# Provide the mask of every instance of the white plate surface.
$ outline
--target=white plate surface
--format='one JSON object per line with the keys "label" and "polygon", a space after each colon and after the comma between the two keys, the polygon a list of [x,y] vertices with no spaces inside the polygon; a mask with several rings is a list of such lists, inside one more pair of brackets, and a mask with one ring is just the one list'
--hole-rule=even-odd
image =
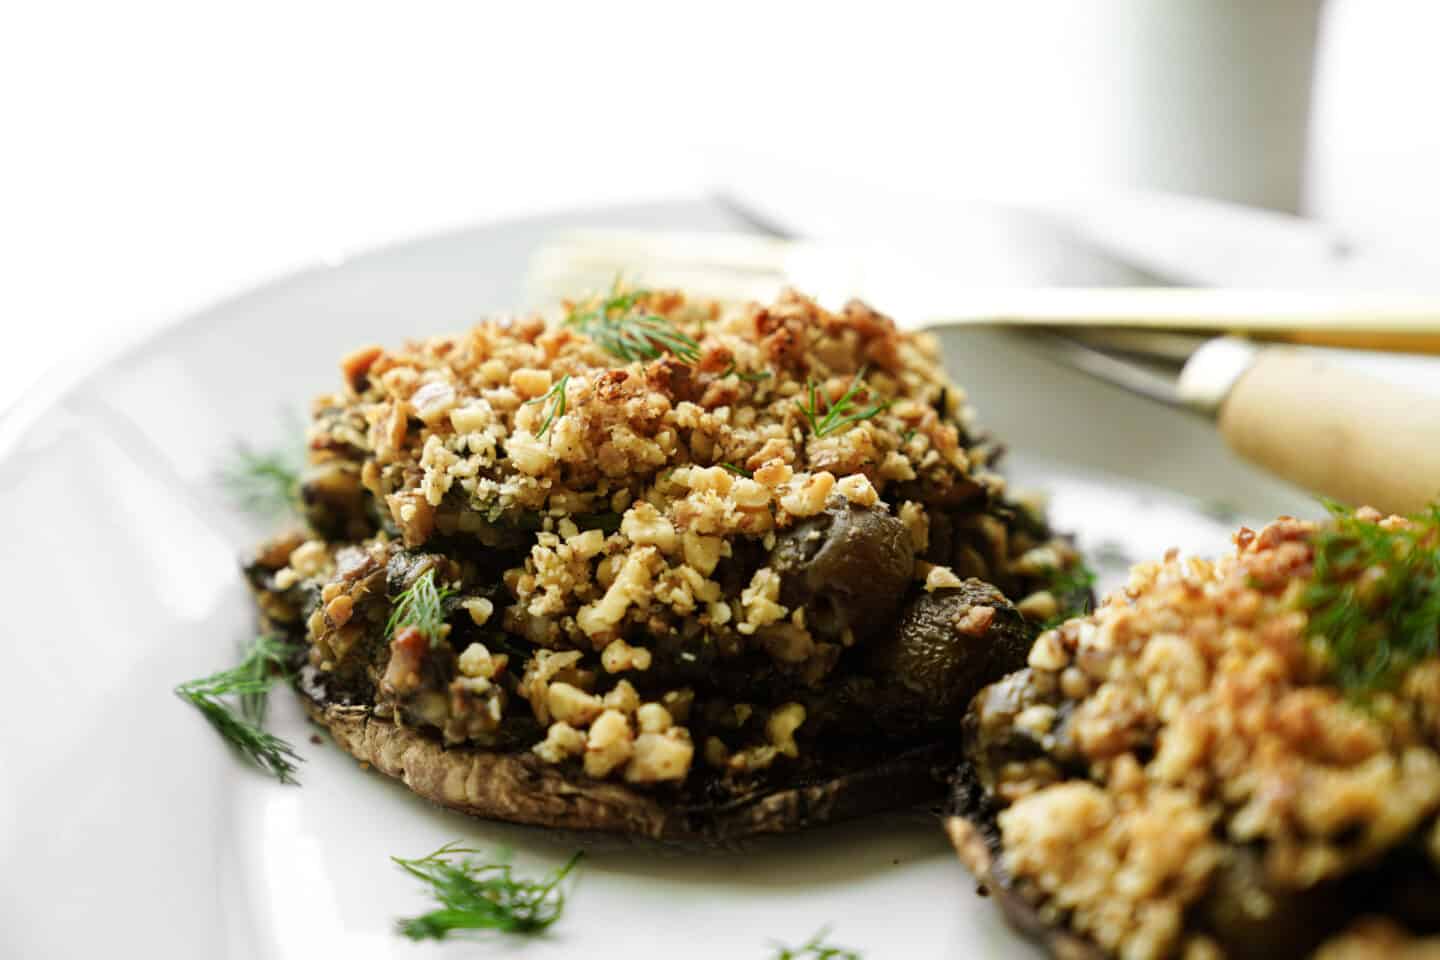
{"label": "white plate surface", "polygon": [[[214,476],[237,437],[262,446],[282,440],[286,411],[302,411],[309,396],[337,384],[336,358],[347,346],[462,327],[487,310],[515,304],[526,257],[547,232],[566,224],[728,228],[723,213],[702,204],[672,204],[605,214],[489,227],[409,244],[291,277],[192,317],[26,405],[0,432],[0,501],[6,539],[0,562],[0,594],[5,600],[7,719],[0,729],[0,854],[8,887],[0,908],[0,955],[11,957],[130,955],[143,948],[150,957],[405,957],[476,955],[768,958],[775,939],[798,945],[820,928],[867,957],[1032,957],[953,859],[933,819],[918,814],[850,824],[716,854],[679,853],[480,822],[431,808],[391,781],[361,771],[331,743],[316,744],[287,692],[273,695],[272,726],[303,754],[302,787],[283,787],[239,764],[198,716],[170,694],[175,683],[227,664],[254,624],[236,557],[264,531],[228,506]],[[1168,547],[1216,553],[1239,521],[1315,511],[1309,501],[1235,463],[1201,421],[1144,404],[1027,354],[999,334],[971,331],[945,341],[951,373],[970,390],[984,421],[1011,444],[1016,481],[1051,491],[1055,521],[1106,560],[1107,585],[1119,576],[1118,556],[1156,557]],[[394,935],[394,918],[426,909],[417,885],[388,862],[389,855],[417,856],[457,837],[483,847],[509,846],[523,866],[548,869],[583,842],[587,853],[565,917],[543,939],[417,946]]]}

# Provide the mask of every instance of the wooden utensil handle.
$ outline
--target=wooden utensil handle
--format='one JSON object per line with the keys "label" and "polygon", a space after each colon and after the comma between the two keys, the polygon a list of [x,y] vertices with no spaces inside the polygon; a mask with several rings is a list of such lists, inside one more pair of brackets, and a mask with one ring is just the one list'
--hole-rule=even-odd
{"label": "wooden utensil handle", "polygon": [[1414,513],[1440,497],[1440,396],[1410,390],[1284,349],[1264,349],[1227,395],[1220,412],[1220,431],[1232,448],[1247,459],[1296,484],[1354,506],[1367,504],[1385,512]]}

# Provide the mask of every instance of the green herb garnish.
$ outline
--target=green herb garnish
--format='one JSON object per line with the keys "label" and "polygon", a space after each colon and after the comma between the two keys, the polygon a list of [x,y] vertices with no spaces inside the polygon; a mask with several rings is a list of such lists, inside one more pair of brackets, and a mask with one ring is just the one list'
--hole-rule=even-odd
{"label": "green herb garnish", "polygon": [[526,402],[527,405],[549,401],[553,401],[547,411],[541,426],[536,435],[537,439],[542,438],[551,427],[554,421],[565,414],[567,402],[566,388],[571,375],[565,374],[541,396]]}
{"label": "green herb garnish", "polygon": [[749,479],[753,477],[753,473],[731,462],[724,462],[719,465],[729,472],[738,476]]}
{"label": "green herb garnish", "polygon": [[396,631],[407,626],[413,626],[425,636],[432,647],[439,646],[443,639],[443,628],[445,620],[444,601],[456,592],[448,587],[437,587],[435,580],[435,569],[431,567],[425,571],[393,601],[392,611],[386,623],[385,632],[387,637],[393,637]]}
{"label": "green herb garnish", "polygon": [[824,928],[798,949],[776,944],[776,952],[771,960],[861,960],[861,954],[853,950],[824,943],[829,934],[829,928]]}
{"label": "green herb garnish", "polygon": [[426,884],[441,907],[424,914],[397,921],[398,932],[413,940],[444,939],[454,931],[491,930],[509,933],[535,933],[546,929],[560,917],[565,900],[561,884],[583,855],[577,851],[565,865],[538,882],[515,876],[508,862],[486,863],[468,856],[482,854],[480,850],[464,847],[457,841],[444,846],[425,857],[411,860],[393,857],[391,861]]}
{"label": "green herb garnish", "polygon": [[750,373],[739,371],[733,359],[732,359],[725,370],[720,375],[721,380],[733,374],[740,380],[753,383],[762,381],[771,377],[772,373],[769,371],[762,371]]}
{"label": "green herb garnish", "polygon": [[[292,776],[300,759],[289,743],[265,731],[263,725],[267,695],[278,676],[289,677],[289,665],[302,648],[271,635],[262,635],[256,639],[242,662],[233,668],[181,684],[174,691],[180,698],[198,709],[217,732],[236,747],[248,761],[272,774],[283,783],[297,783]],[[237,697],[239,704],[239,711],[221,699],[227,696]]]}
{"label": "green herb garnish", "polygon": [[673,325],[667,318],[642,310],[639,303],[646,295],[646,291],[620,292],[618,280],[608,297],[594,301],[582,308],[577,306],[566,319],[566,323],[587,335],[608,353],[627,362],[644,359],[654,359],[668,351],[686,363],[696,363],[700,355],[698,343]]}
{"label": "green herb garnish", "polygon": [[1335,522],[1314,534],[1314,573],[1300,597],[1300,605],[1309,612],[1308,632],[1325,651],[1340,687],[1354,696],[1392,685],[1407,667],[1440,651],[1440,505],[1432,505],[1426,513],[1413,515],[1408,526],[1389,529],[1356,517],[1354,512],[1333,501],[1324,502]]}
{"label": "green herb garnish", "polygon": [[300,495],[300,475],[303,464],[303,451],[297,454],[278,452],[258,452],[243,443],[237,443],[231,461],[220,471],[220,480],[236,503],[248,512],[272,517],[298,508]]}
{"label": "green herb garnish", "polygon": [[855,375],[845,393],[821,414],[819,386],[812,378],[807,381],[808,405],[800,400],[794,401],[808,423],[813,436],[819,438],[838,431],[851,424],[872,418],[890,406],[890,401],[875,404],[864,410],[856,410],[854,399],[863,386],[867,367],[862,367]]}
{"label": "green herb garnish", "polygon": [[1082,560],[1076,560],[1070,567],[1052,569],[1050,579],[1046,588],[1056,600],[1059,607],[1058,612],[1042,624],[1041,630],[1051,629],[1074,617],[1082,616],[1090,612],[1093,602],[1093,590],[1096,583],[1096,575]]}

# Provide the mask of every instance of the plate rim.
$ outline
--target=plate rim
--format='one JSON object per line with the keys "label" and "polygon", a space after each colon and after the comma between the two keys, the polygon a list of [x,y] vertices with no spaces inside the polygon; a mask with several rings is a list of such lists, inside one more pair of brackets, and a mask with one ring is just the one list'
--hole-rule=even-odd
{"label": "plate rim", "polygon": [[329,256],[313,256],[290,267],[277,270],[266,278],[199,303],[190,308],[144,320],[128,333],[89,344],[70,362],[58,360],[46,369],[5,408],[0,410],[0,463],[4,463],[20,447],[41,417],[86,383],[165,338],[190,329],[253,298],[273,295],[296,285],[313,281],[318,276],[362,264],[366,261],[407,255],[428,246],[449,244],[477,232],[500,231],[573,219],[707,202],[712,199],[702,193],[673,197],[652,196],[629,203],[607,203],[478,220],[355,248]]}

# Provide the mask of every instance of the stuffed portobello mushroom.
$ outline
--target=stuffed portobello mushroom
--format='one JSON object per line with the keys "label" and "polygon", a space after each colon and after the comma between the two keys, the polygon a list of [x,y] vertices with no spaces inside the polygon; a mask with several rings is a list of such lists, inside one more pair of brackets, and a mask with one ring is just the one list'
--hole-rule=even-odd
{"label": "stuffed portobello mushroom", "polygon": [[948,829],[958,851],[1014,923],[1063,958],[1434,957],[1440,951],[1440,695],[1440,512],[1413,519],[1339,510],[1326,525],[1283,519],[1260,531],[1240,530],[1235,553],[1216,562],[1175,558],[1134,568],[1129,584],[1093,612],[1040,635],[1025,668],[976,695],[965,722],[967,760],[954,786]]}
{"label": "stuffed portobello mushroom", "polygon": [[262,544],[246,570],[266,626],[304,641],[307,657],[298,687],[309,712],[351,754],[435,802],[469,813],[527,823],[633,833],[665,840],[715,842],[939,799],[959,755],[959,723],[974,691],[1022,665],[1039,624],[1074,599],[1049,590],[1078,560],[1035,510],[1009,498],[994,465],[997,447],[976,430],[963,393],[945,379],[933,338],[899,332],[888,318],[857,302],[834,314],[791,292],[769,306],[726,306],[669,293],[619,292],[568,306],[564,316],[488,320],[463,334],[353,352],[342,360],[343,390],[315,400],[300,498],[309,528]]}

